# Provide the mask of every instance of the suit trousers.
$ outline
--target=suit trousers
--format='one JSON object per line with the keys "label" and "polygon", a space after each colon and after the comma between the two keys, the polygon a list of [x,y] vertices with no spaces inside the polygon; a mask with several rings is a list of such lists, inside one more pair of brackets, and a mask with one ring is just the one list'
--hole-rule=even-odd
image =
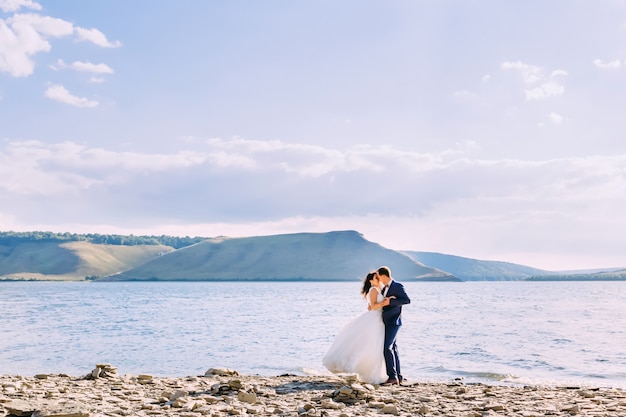
{"label": "suit trousers", "polygon": [[384,356],[386,365],[386,371],[389,379],[395,379],[399,380],[403,377],[401,376],[400,361],[396,341],[396,339],[400,326],[391,324],[385,324]]}

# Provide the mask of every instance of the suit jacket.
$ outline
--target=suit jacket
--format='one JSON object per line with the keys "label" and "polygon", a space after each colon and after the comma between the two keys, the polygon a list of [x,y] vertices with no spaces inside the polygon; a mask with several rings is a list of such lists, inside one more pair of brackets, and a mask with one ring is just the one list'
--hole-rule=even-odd
{"label": "suit jacket", "polygon": [[389,325],[402,326],[401,317],[402,305],[408,304],[410,303],[410,299],[406,293],[402,284],[393,280],[389,283],[389,286],[385,296],[387,297],[396,296],[390,299],[390,304],[382,308],[382,318],[385,326]]}

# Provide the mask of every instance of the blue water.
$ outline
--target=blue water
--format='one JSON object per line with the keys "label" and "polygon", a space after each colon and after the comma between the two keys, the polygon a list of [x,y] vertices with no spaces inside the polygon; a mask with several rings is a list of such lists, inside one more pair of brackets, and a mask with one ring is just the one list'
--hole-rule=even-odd
{"label": "blue water", "polygon": [[[0,374],[65,373],[78,376],[91,372],[96,363],[112,363],[123,374],[148,373],[157,376],[182,376],[202,374],[211,367],[229,367],[245,374],[278,375],[285,373],[300,374],[326,374],[320,362],[340,327],[352,317],[365,311],[366,304],[359,294],[360,283],[275,283],[164,283],[2,282],[0,286]],[[403,324],[398,342],[405,377],[414,381],[450,381],[458,377],[467,382],[556,385],[573,385],[626,387],[626,282],[470,282],[466,283],[404,283],[413,303],[403,309]]]}

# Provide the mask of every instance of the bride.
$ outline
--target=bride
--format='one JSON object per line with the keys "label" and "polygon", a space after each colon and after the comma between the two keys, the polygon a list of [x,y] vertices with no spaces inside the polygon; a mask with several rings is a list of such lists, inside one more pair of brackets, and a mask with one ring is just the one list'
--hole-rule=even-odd
{"label": "bride", "polygon": [[323,360],[323,365],[332,372],[339,373],[357,373],[362,380],[369,383],[379,384],[387,380],[384,356],[383,354],[385,329],[382,319],[382,307],[388,304],[389,300],[384,297],[381,290],[382,285],[375,273],[369,273],[365,278],[361,292],[368,302],[368,311],[356,317],[343,326]]}

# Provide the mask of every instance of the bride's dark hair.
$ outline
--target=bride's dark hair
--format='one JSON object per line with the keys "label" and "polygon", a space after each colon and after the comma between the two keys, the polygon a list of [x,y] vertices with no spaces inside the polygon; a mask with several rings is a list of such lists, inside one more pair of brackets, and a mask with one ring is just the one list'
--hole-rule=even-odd
{"label": "bride's dark hair", "polygon": [[364,280],[363,286],[361,292],[364,297],[367,295],[369,291],[372,286],[371,281],[374,277],[375,276],[375,272],[371,272],[369,273],[368,273]]}

